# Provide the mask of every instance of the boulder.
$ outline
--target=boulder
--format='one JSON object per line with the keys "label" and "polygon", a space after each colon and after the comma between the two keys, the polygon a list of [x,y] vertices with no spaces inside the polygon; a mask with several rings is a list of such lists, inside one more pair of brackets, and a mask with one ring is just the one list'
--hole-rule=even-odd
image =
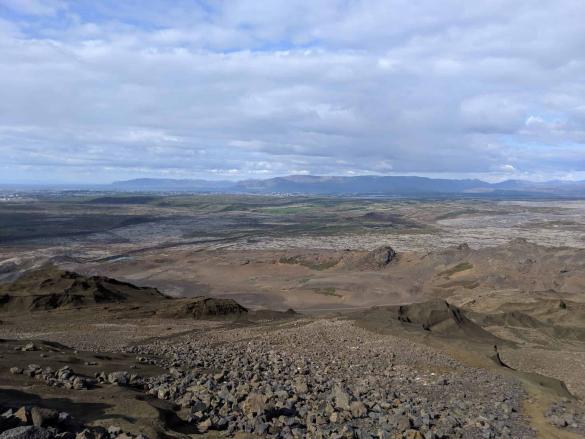
{"label": "boulder", "polygon": [[108,374],[108,382],[112,384],[116,384],[122,386],[127,385],[129,382],[129,373],[126,371],[118,371]]}
{"label": "boulder", "polygon": [[371,259],[378,267],[382,268],[389,264],[395,257],[396,253],[392,247],[388,246],[383,246],[373,250],[370,254]]}
{"label": "boulder", "polygon": [[342,389],[338,384],[332,390],[332,397],[337,407],[343,410],[350,411],[350,398],[349,394]]}
{"label": "boulder", "polygon": [[363,402],[359,401],[352,401],[350,405],[350,410],[354,418],[359,418],[364,417],[367,413],[367,408]]}
{"label": "boulder", "polygon": [[54,435],[48,430],[35,426],[21,426],[5,431],[0,435],[0,439],[53,439]]}
{"label": "boulder", "polygon": [[45,427],[53,425],[59,422],[59,414],[57,411],[49,409],[37,407],[33,407],[30,412],[31,417],[33,425],[40,427]]}
{"label": "boulder", "polygon": [[37,351],[38,349],[38,347],[33,343],[27,343],[20,349],[25,352],[30,351]]}
{"label": "boulder", "polygon": [[199,433],[206,433],[212,426],[212,421],[209,419],[205,419],[207,420],[198,423],[197,426]]}
{"label": "boulder", "polygon": [[396,256],[396,252],[392,247],[388,246],[381,246],[369,252],[358,260],[356,264],[356,268],[380,270],[384,268],[392,262]]}
{"label": "boulder", "polygon": [[17,419],[21,422],[26,424],[31,422],[30,414],[26,407],[22,406],[21,408],[17,410],[14,414],[14,417]]}
{"label": "boulder", "polygon": [[261,414],[265,412],[266,406],[266,398],[264,395],[257,393],[250,393],[244,402],[243,401],[242,408],[245,414]]}

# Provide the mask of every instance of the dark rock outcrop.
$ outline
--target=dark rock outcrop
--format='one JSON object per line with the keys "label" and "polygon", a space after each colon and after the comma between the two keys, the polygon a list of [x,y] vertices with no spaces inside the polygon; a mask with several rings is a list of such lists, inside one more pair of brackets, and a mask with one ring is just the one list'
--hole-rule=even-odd
{"label": "dark rock outcrop", "polygon": [[429,301],[396,306],[376,307],[354,314],[354,318],[362,323],[367,327],[375,328],[394,327],[401,325],[408,328],[427,331],[437,335],[470,339],[489,343],[497,342],[497,338],[467,317],[463,310],[443,300],[433,300]]}
{"label": "dark rock outcrop", "polygon": [[379,270],[384,268],[392,262],[396,256],[396,252],[392,247],[388,246],[381,246],[369,252],[364,256],[356,263],[354,268],[369,269]]}
{"label": "dark rock outcrop", "polygon": [[178,299],[165,302],[164,306],[161,306],[157,314],[166,317],[178,318],[191,317],[195,319],[234,317],[239,316],[248,312],[248,310],[237,302],[232,299],[211,298],[202,296],[191,299]]}
{"label": "dark rock outcrop", "polygon": [[46,310],[62,308],[72,308],[105,303],[142,302],[164,299],[164,295],[154,288],[142,287],[103,276],[85,276],[74,272],[62,270],[52,265],[48,265],[39,269],[27,272],[13,282],[0,286],[0,310],[15,311],[25,311]]}

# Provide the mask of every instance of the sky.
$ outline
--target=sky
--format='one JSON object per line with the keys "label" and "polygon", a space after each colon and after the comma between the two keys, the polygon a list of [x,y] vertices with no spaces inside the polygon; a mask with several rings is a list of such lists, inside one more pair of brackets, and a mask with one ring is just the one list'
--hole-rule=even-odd
{"label": "sky", "polygon": [[450,178],[476,177],[491,181],[513,178],[585,180],[585,0],[460,0],[224,0],[0,0],[0,182],[60,182],[97,183],[143,177],[166,178],[248,179],[293,174],[336,175],[421,175]]}

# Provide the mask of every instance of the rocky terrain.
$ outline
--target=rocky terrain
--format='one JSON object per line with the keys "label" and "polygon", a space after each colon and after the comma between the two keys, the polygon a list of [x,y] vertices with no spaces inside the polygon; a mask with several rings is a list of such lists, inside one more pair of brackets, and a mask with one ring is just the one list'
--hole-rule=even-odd
{"label": "rocky terrain", "polygon": [[[585,304],[584,251],[577,243],[583,226],[579,202],[529,203],[299,199],[259,197],[126,197],[45,200],[23,206],[8,202],[0,211],[0,315],[0,438],[112,439],[144,436],[163,439],[191,437],[486,438],[512,437],[573,438],[585,436]],[[489,242],[477,224],[482,221],[493,236]],[[470,243],[455,240],[454,224]],[[557,236],[570,246],[551,246]]]}
{"label": "rocky terrain", "polygon": [[213,429],[234,433],[241,431],[272,437],[394,437],[397,433],[409,437],[531,437],[535,434],[520,411],[524,393],[519,384],[483,370],[467,368],[436,351],[413,346],[388,336],[375,336],[345,321],[323,320],[315,322],[301,322],[266,334],[254,329],[237,329],[217,332],[210,337],[185,337],[172,343],[160,343],[137,346],[130,351],[156,359],[169,368],[169,373],[148,380],[145,387],[148,393],[173,402],[181,407],[186,416],[203,432]]}
{"label": "rocky terrain", "polygon": [[[122,438],[129,439],[135,437],[122,431],[118,428],[113,426],[108,429],[101,427],[88,427],[71,417],[69,413],[35,406],[29,407],[22,406],[17,411],[11,408],[7,409],[1,407],[0,423],[2,432],[0,436],[3,439],[34,438],[44,439],[57,438],[72,438],[85,439],[102,438],[106,439],[115,438]],[[144,437],[140,435],[136,438]]]}
{"label": "rocky terrain", "polygon": [[[535,437],[534,432],[521,408],[525,393],[518,382],[480,368],[470,368],[435,350],[387,335],[377,335],[357,327],[346,319],[294,320],[270,327],[262,326],[227,327],[210,332],[200,332],[121,348],[124,354],[134,355],[133,369],[104,372],[99,368],[103,361],[84,363],[95,370],[93,378],[75,373],[75,366],[64,366],[57,370],[42,365],[59,352],[30,342],[18,346],[23,352],[42,353],[37,363],[12,367],[9,372],[17,378],[40,381],[44,385],[76,392],[90,393],[101,387],[123,387],[138,389],[146,395],[170,402],[175,406],[179,417],[197,433],[221,432],[231,435],[241,432],[274,437],[393,437],[397,434],[412,437]],[[166,373],[142,375],[140,370],[145,364],[162,368]],[[109,430],[121,431],[115,424]]]}
{"label": "rocky terrain", "polygon": [[[280,437],[406,437],[410,438],[485,437],[567,437],[584,432],[584,409],[558,380],[511,369],[493,348],[493,343],[512,346],[511,342],[498,338],[467,317],[466,312],[441,300],[410,305],[378,307],[341,316],[304,317],[296,313],[248,312],[243,320],[241,308],[232,308],[211,326],[192,313],[162,321],[169,335],[146,338],[120,330],[130,325],[139,325],[145,334],[150,330],[134,317],[120,311],[124,308],[101,309],[90,306],[83,318],[87,326],[79,332],[88,336],[99,321],[111,321],[109,326],[101,325],[91,348],[72,331],[60,332],[56,323],[42,324],[36,331],[25,316],[6,315],[2,331],[14,340],[0,342],[0,406],[6,407],[6,434],[20,434],[23,426],[35,426],[25,431],[33,437],[116,437],[181,435]],[[49,410],[51,422],[34,421],[33,410]],[[101,401],[107,402],[96,419],[86,407]],[[62,317],[86,312],[82,309],[60,311]],[[28,414],[17,422],[12,419],[18,411]],[[48,336],[61,343],[41,341]],[[153,422],[147,413],[158,413]],[[17,398],[11,393],[23,389]]]}

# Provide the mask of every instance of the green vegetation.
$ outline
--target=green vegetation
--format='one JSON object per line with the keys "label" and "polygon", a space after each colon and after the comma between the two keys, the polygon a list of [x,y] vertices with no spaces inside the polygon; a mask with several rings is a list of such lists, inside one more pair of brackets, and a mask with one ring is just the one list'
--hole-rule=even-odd
{"label": "green vegetation", "polygon": [[479,212],[477,209],[467,208],[468,209],[463,209],[455,211],[448,212],[444,214],[439,215],[435,217],[435,220],[441,220],[457,218],[457,217],[465,215],[470,215],[475,214]]}
{"label": "green vegetation", "polygon": [[[280,197],[273,196],[181,194],[175,195],[143,194],[116,192],[67,191],[61,192],[35,194],[26,202],[0,203],[0,242],[54,238],[81,237],[97,233],[114,232],[111,236],[100,236],[100,240],[140,238],[140,230],[136,228],[136,234],[128,227],[148,222],[157,223],[162,235],[168,233],[169,239],[194,239],[251,240],[268,238],[355,235],[374,233],[421,233],[428,230],[415,220],[409,218],[412,201],[404,200],[361,199],[334,197],[310,197],[306,196]],[[299,264],[315,270],[325,270],[335,265],[336,261],[284,261],[280,262]],[[126,227],[122,238],[114,236],[116,229]],[[406,206],[406,214],[402,211]]]}
{"label": "green vegetation", "polygon": [[310,205],[295,205],[297,206],[281,207],[265,207],[257,210],[261,212],[274,215],[287,215],[300,213],[305,212],[314,212],[316,206]]}
{"label": "green vegetation", "polygon": [[307,260],[299,256],[289,257],[284,257],[284,256],[279,259],[279,263],[288,264],[297,264],[311,269],[320,271],[325,270],[331,268],[336,265],[338,261],[334,259],[323,261],[315,261]]}
{"label": "green vegetation", "polygon": [[438,272],[438,276],[444,276],[448,277],[456,273],[461,272],[472,269],[473,267],[472,263],[466,262],[462,262],[450,268],[439,273]]}
{"label": "green vegetation", "polygon": [[133,196],[123,196],[119,195],[117,196],[107,196],[94,198],[90,200],[86,201],[86,203],[91,204],[131,204],[138,205],[151,204],[162,199],[162,197],[158,196],[147,196],[143,195]]}
{"label": "green vegetation", "polygon": [[341,297],[343,296],[337,293],[336,292],[336,288],[332,287],[325,287],[321,288],[313,288],[312,290],[314,293],[329,296]]}

